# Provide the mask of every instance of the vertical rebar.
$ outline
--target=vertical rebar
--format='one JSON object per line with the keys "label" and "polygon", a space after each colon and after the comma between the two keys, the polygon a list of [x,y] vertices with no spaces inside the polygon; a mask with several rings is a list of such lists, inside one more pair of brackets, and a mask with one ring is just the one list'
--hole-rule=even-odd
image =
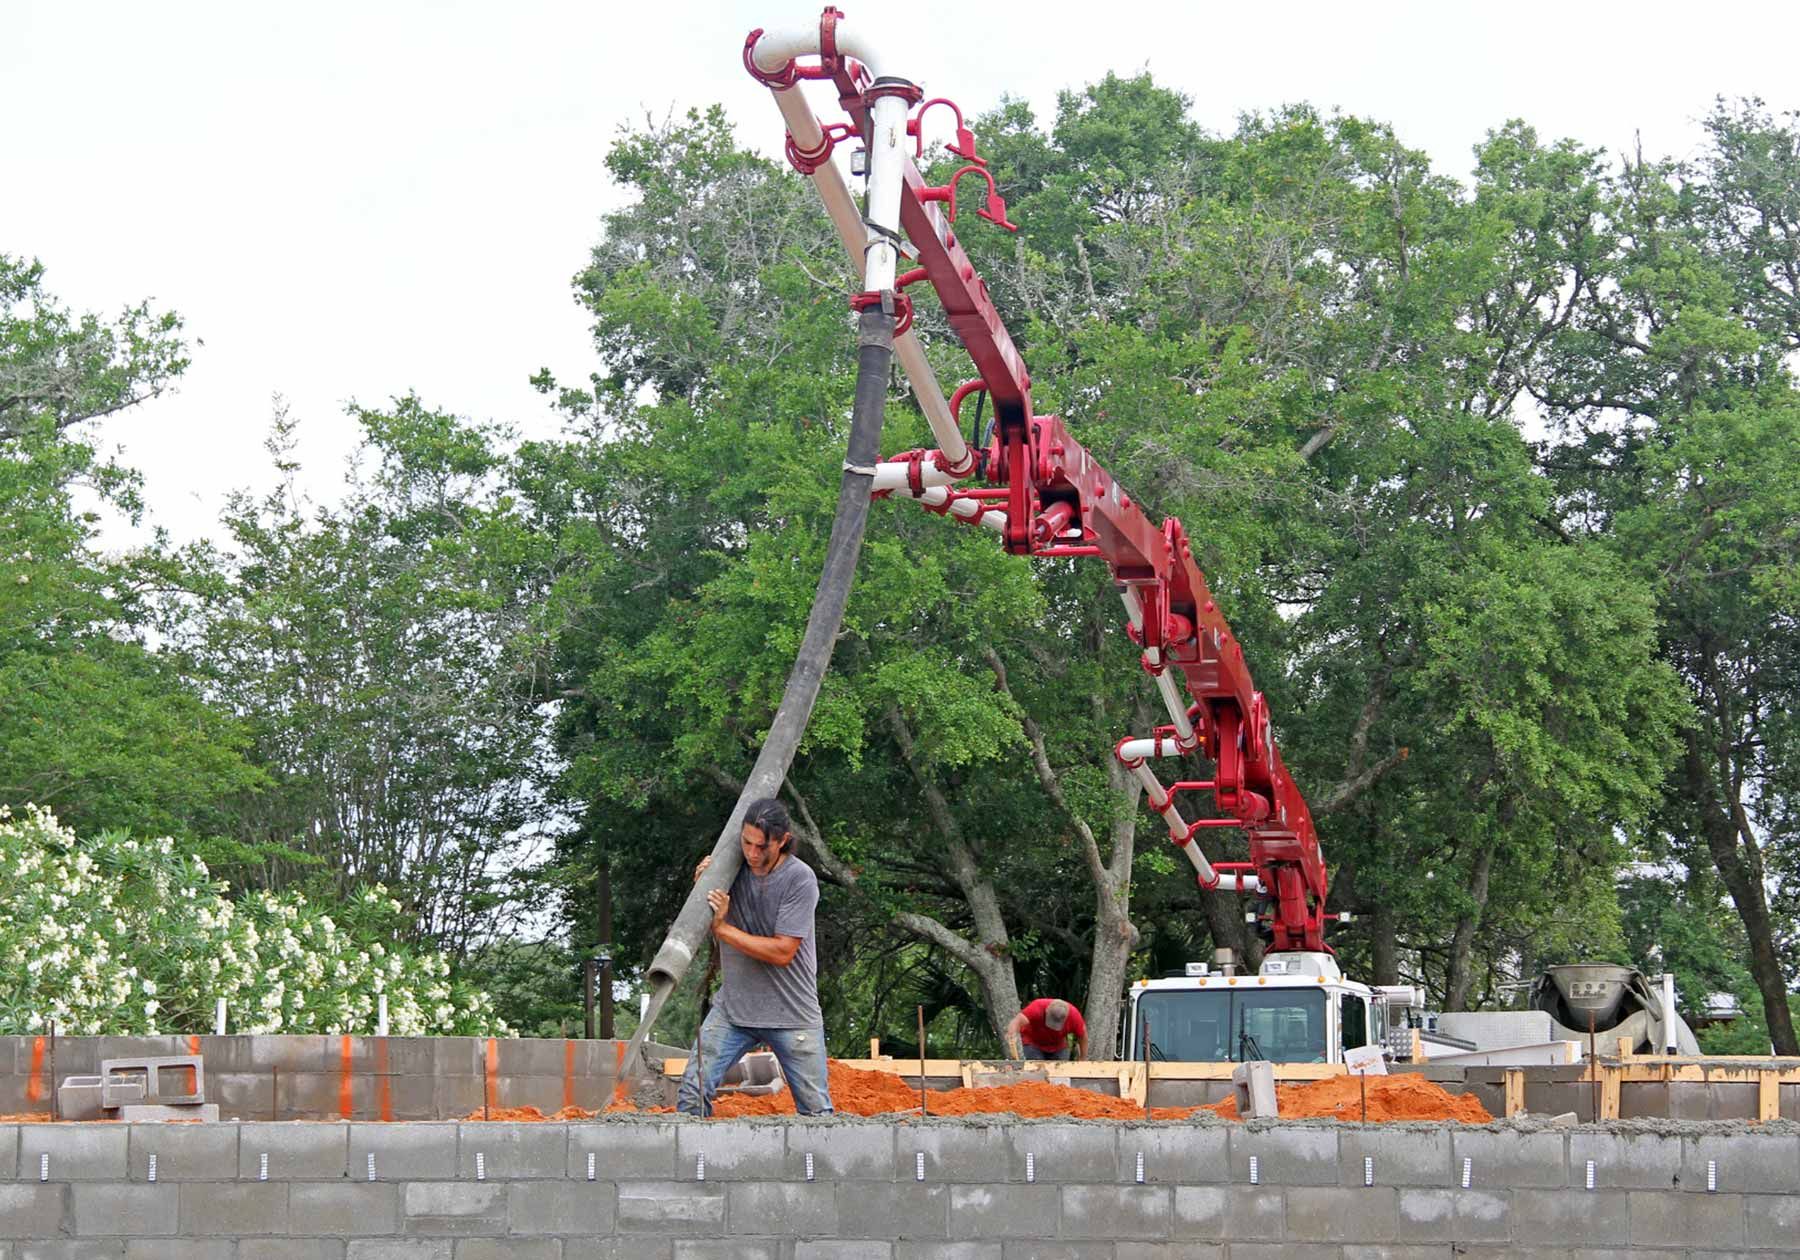
{"label": "vertical rebar", "polygon": [[1595,1057],[1596,1045],[1595,1012],[1590,1009],[1588,1013],[1589,1032],[1589,1044],[1588,1048],[1591,1104],[1591,1121],[1599,1124],[1600,1118],[1598,1065]]}
{"label": "vertical rebar", "polygon": [[1151,1110],[1149,1097],[1151,1052],[1150,1033],[1150,1023],[1147,1013],[1142,1019],[1141,1038],[1143,1045],[1142,1057],[1144,1072],[1144,1112],[1146,1120],[1150,1118]]}
{"label": "vertical rebar", "polygon": [[928,1114],[926,1091],[926,1055],[925,1022],[922,1004],[917,1006],[917,1017],[919,1060],[920,1103],[922,1116]]}
{"label": "vertical rebar", "polygon": [[1359,1078],[1361,1097],[1361,1123],[1366,1125],[1367,1121],[1367,1074],[1359,1074]]}
{"label": "vertical rebar", "polygon": [[703,1022],[697,1030],[694,1045],[694,1051],[696,1078],[699,1095],[699,1114],[702,1119],[709,1115],[709,1099],[706,1084],[703,1053]]}

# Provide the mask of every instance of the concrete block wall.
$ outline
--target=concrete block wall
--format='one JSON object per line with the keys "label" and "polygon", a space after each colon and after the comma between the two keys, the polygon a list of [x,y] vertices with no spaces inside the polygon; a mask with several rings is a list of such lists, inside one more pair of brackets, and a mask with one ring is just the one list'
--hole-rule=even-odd
{"label": "concrete block wall", "polygon": [[205,1260],[585,1260],[829,1260],[1438,1260],[1474,1256],[1593,1260],[1626,1254],[1674,1259],[1792,1255],[1800,1238],[1800,1132],[1791,1127],[1675,1126],[1674,1132],[1394,1126],[815,1121],[624,1118],[586,1123],[228,1123],[217,1125],[0,1125],[0,1257],[4,1260],[195,1257]]}
{"label": "concrete block wall", "polygon": [[[490,1105],[504,1107],[535,1106],[548,1115],[570,1104],[597,1111],[610,1102],[625,1042],[613,1040],[516,1039],[299,1035],[153,1036],[149,1037],[0,1037],[0,1114],[49,1113],[54,1085],[69,1076],[97,1074],[101,1060],[133,1056],[199,1054],[203,1058],[207,1101],[219,1103],[222,1117],[241,1120],[344,1119],[438,1120],[462,1118]],[[653,1059],[679,1051],[652,1043],[645,1052]]]}

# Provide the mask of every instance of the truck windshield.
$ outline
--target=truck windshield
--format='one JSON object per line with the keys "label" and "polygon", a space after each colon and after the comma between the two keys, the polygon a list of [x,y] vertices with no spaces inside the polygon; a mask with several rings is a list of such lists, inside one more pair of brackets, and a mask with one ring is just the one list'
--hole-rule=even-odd
{"label": "truck windshield", "polygon": [[1137,1027],[1133,1029],[1134,1059],[1143,1057],[1142,1035],[1145,1020],[1149,1023],[1150,1058],[1157,1060],[1206,1062],[1263,1059],[1285,1062],[1324,1062],[1326,1058],[1326,994],[1320,989],[1211,989],[1203,990],[1146,992],[1140,996],[1136,1011]]}

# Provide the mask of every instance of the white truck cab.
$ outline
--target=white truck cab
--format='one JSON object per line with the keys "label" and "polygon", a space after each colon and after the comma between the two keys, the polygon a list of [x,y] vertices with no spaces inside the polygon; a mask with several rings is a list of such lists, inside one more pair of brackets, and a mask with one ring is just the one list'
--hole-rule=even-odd
{"label": "white truck cab", "polygon": [[1203,963],[1189,963],[1183,975],[1137,982],[1129,991],[1125,1058],[1183,1062],[1238,1062],[1257,1059],[1293,1063],[1342,1063],[1345,1050],[1386,1043],[1388,999],[1413,990],[1390,991],[1345,979],[1334,956],[1307,950],[1266,954],[1257,975],[1238,975],[1228,962],[1218,970]]}

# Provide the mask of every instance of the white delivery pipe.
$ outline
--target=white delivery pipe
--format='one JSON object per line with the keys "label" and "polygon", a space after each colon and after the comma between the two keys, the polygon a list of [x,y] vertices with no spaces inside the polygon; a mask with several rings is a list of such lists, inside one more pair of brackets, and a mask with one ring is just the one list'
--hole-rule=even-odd
{"label": "white delivery pipe", "polygon": [[[885,461],[877,464],[872,487],[873,491],[905,491],[910,489],[910,464],[906,462]],[[919,470],[922,487],[949,486],[957,480],[937,465],[936,461],[926,460],[921,462]]]}
{"label": "white delivery pipe", "polygon": [[[1166,666],[1153,676],[1165,707],[1178,734],[1183,752],[1193,751],[1199,742],[1187,713],[1187,706]],[[1132,625],[1141,635],[1144,623],[1142,606],[1135,589],[1126,586],[1120,593]],[[1146,655],[1154,658],[1156,654],[1154,650],[1147,650]],[[1161,663],[1153,658],[1152,664]]]}
{"label": "white delivery pipe", "polygon": [[[965,476],[973,470],[973,457],[955,423],[947,401],[915,333],[909,331],[895,339],[895,352],[949,467]],[[840,169],[828,160],[810,176],[860,278],[865,276],[865,252],[868,234]],[[799,152],[816,153],[824,146],[824,133],[797,84],[790,88],[772,88],[772,95]],[[794,57],[818,53],[818,32],[816,27],[806,34],[763,34],[753,49],[753,60],[758,67],[773,74]],[[836,41],[839,52],[848,52],[869,67],[875,65],[861,43],[847,40],[840,24]],[[865,288],[876,288],[864,278]]]}
{"label": "white delivery pipe", "polygon": [[[1008,518],[1004,512],[996,510],[983,510],[978,500],[960,498],[950,505],[947,514],[967,522],[974,522],[994,531],[1004,533]],[[950,499],[951,491],[944,486],[928,486],[916,497],[903,485],[892,492],[896,495],[908,498],[935,509],[940,508]]]}

